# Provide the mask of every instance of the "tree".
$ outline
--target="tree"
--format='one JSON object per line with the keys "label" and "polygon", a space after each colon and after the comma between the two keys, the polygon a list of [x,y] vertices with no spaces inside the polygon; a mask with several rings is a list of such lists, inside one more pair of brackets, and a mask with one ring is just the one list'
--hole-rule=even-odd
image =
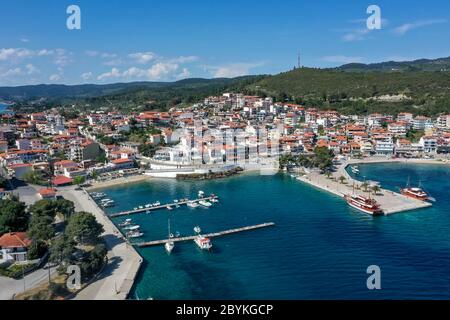
{"label": "tree", "polygon": [[45,185],[49,182],[45,180],[44,180],[41,173],[40,173],[36,171],[29,171],[23,175],[21,180],[31,184],[41,185]]}
{"label": "tree", "polygon": [[61,264],[64,263],[71,263],[73,260],[73,256],[76,250],[76,243],[68,237],[63,234],[55,239],[52,243],[50,247],[50,261]]}
{"label": "tree", "polygon": [[85,181],[85,177],[83,176],[78,176],[74,178],[73,183],[77,185],[82,185]]}
{"label": "tree", "polygon": [[344,184],[344,181],[347,179],[343,176],[341,176],[338,178],[341,184]]}
{"label": "tree", "polygon": [[71,239],[82,245],[89,244],[93,245],[98,243],[100,235],[102,234],[104,230],[101,224],[98,223],[95,218],[91,213],[85,212],[79,212],[74,214],[69,218],[67,228],[66,226],[65,234]]}
{"label": "tree", "polygon": [[363,187],[364,192],[367,192],[367,189],[369,185],[367,182],[363,182],[361,185],[362,189]]}
{"label": "tree", "polygon": [[51,217],[52,219],[58,214],[62,215],[66,219],[73,214],[75,210],[73,202],[65,199],[52,200],[44,199],[38,201],[31,206],[30,205],[29,211],[34,215],[42,215]]}
{"label": "tree", "polygon": [[19,232],[27,230],[29,218],[29,214],[25,210],[26,207],[24,203],[20,202],[17,198],[14,198],[10,200],[0,200],[0,234],[11,232]]}
{"label": "tree", "polygon": [[28,230],[27,232],[30,238],[36,241],[42,241],[47,242],[55,236],[55,230],[53,226],[53,218],[47,215],[36,214],[31,217]]}
{"label": "tree", "polygon": [[376,185],[372,187],[372,190],[376,196],[381,190],[382,189],[378,186]]}
{"label": "tree", "polygon": [[36,241],[34,240],[27,249],[28,259],[32,260],[41,258],[42,257],[43,257],[47,250],[48,249],[46,243],[42,241]]}

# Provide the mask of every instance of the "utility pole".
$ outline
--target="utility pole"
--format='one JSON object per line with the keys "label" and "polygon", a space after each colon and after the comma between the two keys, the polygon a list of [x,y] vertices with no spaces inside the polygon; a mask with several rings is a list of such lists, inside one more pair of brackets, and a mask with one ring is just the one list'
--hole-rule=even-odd
{"label": "utility pole", "polygon": [[298,68],[301,68],[301,55],[299,50],[298,55],[298,61],[297,62]]}

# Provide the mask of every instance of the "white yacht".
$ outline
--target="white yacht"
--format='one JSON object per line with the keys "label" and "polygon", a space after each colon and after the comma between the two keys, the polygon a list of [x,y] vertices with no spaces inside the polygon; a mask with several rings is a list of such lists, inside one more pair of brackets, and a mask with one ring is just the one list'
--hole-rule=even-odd
{"label": "white yacht", "polygon": [[125,227],[131,225],[132,221],[132,219],[127,219],[118,225],[120,226],[118,227]]}
{"label": "white yacht", "polygon": [[200,205],[199,204],[193,201],[189,201],[188,203],[187,201],[187,206],[191,208],[196,208]]}
{"label": "white yacht", "polygon": [[211,207],[212,205],[213,204],[205,200],[200,200],[198,203],[203,206],[206,207]]}
{"label": "white yacht", "polygon": [[126,233],[126,236],[129,238],[139,238],[143,236],[145,234],[138,230],[132,230],[134,231],[130,231]]}
{"label": "white yacht", "polygon": [[135,231],[140,229],[140,226],[138,225],[129,225],[131,226],[127,226],[123,229],[126,230]]}
{"label": "white yacht", "polygon": [[[165,243],[165,249],[169,255],[173,250],[175,245],[174,241],[169,241]],[[168,219],[168,229],[169,239],[172,239],[174,237],[172,233],[171,235],[170,228],[170,219]]]}
{"label": "white yacht", "polygon": [[209,250],[212,248],[212,244],[209,238],[205,237],[201,235],[198,235],[194,240],[194,241],[201,250]]}

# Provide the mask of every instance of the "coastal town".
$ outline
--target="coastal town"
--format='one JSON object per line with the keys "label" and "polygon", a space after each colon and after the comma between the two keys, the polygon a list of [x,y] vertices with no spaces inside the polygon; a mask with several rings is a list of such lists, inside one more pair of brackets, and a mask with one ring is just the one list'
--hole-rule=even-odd
{"label": "coastal town", "polygon": [[[73,245],[83,249],[96,266],[91,273],[102,272],[98,259],[120,257],[123,262],[110,275],[85,287],[77,293],[66,292],[64,296],[82,299],[126,299],[142,262],[140,255],[105,213],[104,208],[114,205],[113,201],[97,204],[87,192],[96,188],[156,178],[191,179],[209,179],[222,178],[245,171],[259,171],[263,174],[275,174],[282,168],[299,180],[345,198],[352,207],[374,215],[382,211],[388,214],[426,207],[432,205],[422,199],[404,196],[372,186],[373,194],[371,198],[354,195],[355,183],[360,191],[364,186],[350,176],[346,170],[350,164],[354,173],[358,171],[354,164],[369,162],[398,161],[424,161],[430,163],[448,163],[450,151],[450,114],[442,114],[434,118],[404,112],[397,114],[344,115],[332,110],[321,110],[291,103],[277,102],[269,97],[250,96],[239,93],[225,93],[219,96],[211,96],[186,108],[174,107],[167,111],[150,111],[126,114],[104,108],[67,117],[61,108],[55,108],[36,113],[4,112],[1,117],[0,134],[1,194],[3,205],[22,206],[20,213],[31,212],[30,224],[22,224],[3,218],[0,233],[0,263],[8,265],[18,264],[23,267],[3,269],[22,273],[23,278],[39,273],[39,277],[29,282],[36,286],[46,281],[46,271],[40,272],[41,262],[62,252],[53,247],[62,236],[52,229],[45,236],[34,230],[43,224],[59,224],[77,211],[96,218],[85,226],[98,230],[95,235],[74,231],[78,238],[91,237],[90,248],[81,240]],[[13,298],[24,291],[23,285],[10,285],[20,289],[7,291],[4,299]],[[329,155],[321,162],[315,163],[319,153]],[[36,219],[43,211],[47,213],[46,219]],[[24,276],[24,266],[30,267],[29,276]],[[150,211],[143,207],[133,209],[137,212]],[[55,270],[49,272],[48,278],[59,273]],[[106,240],[103,244],[97,240],[100,236]],[[35,288],[25,285],[26,292]],[[39,247],[44,255],[37,254]],[[164,240],[156,243],[172,242]]]}

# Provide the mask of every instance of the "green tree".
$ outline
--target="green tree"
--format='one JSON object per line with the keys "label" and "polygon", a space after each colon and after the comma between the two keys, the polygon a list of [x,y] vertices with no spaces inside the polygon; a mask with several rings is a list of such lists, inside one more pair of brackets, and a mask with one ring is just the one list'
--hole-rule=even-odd
{"label": "green tree", "polygon": [[372,190],[376,196],[381,190],[381,189],[380,187],[375,185],[375,186],[372,187]]}
{"label": "green tree", "polygon": [[74,260],[73,256],[76,251],[76,243],[65,235],[61,235],[55,239],[52,243],[50,247],[50,256],[49,260],[56,263],[63,264],[61,263],[70,264]]}
{"label": "green tree", "polygon": [[70,217],[65,231],[65,234],[71,239],[82,245],[88,244],[93,245],[98,243],[100,235],[102,234],[104,230],[101,224],[98,223],[95,218],[91,213],[85,212],[77,212]]}
{"label": "green tree", "polygon": [[86,180],[84,176],[78,176],[74,178],[73,183],[77,185],[82,185],[85,181]]}
{"label": "green tree", "polygon": [[28,226],[29,219],[29,215],[25,209],[26,207],[24,203],[20,202],[17,198],[14,198],[10,200],[0,200],[0,234],[11,232],[17,232],[26,231]]}
{"label": "green tree", "polygon": [[345,184],[344,183],[346,180],[347,179],[343,176],[341,176],[337,179],[339,180],[341,184]]}
{"label": "green tree", "polygon": [[43,241],[47,242],[55,236],[55,230],[53,226],[53,218],[47,215],[42,215],[36,214],[31,217],[28,230],[27,232],[30,238],[36,241]]}

